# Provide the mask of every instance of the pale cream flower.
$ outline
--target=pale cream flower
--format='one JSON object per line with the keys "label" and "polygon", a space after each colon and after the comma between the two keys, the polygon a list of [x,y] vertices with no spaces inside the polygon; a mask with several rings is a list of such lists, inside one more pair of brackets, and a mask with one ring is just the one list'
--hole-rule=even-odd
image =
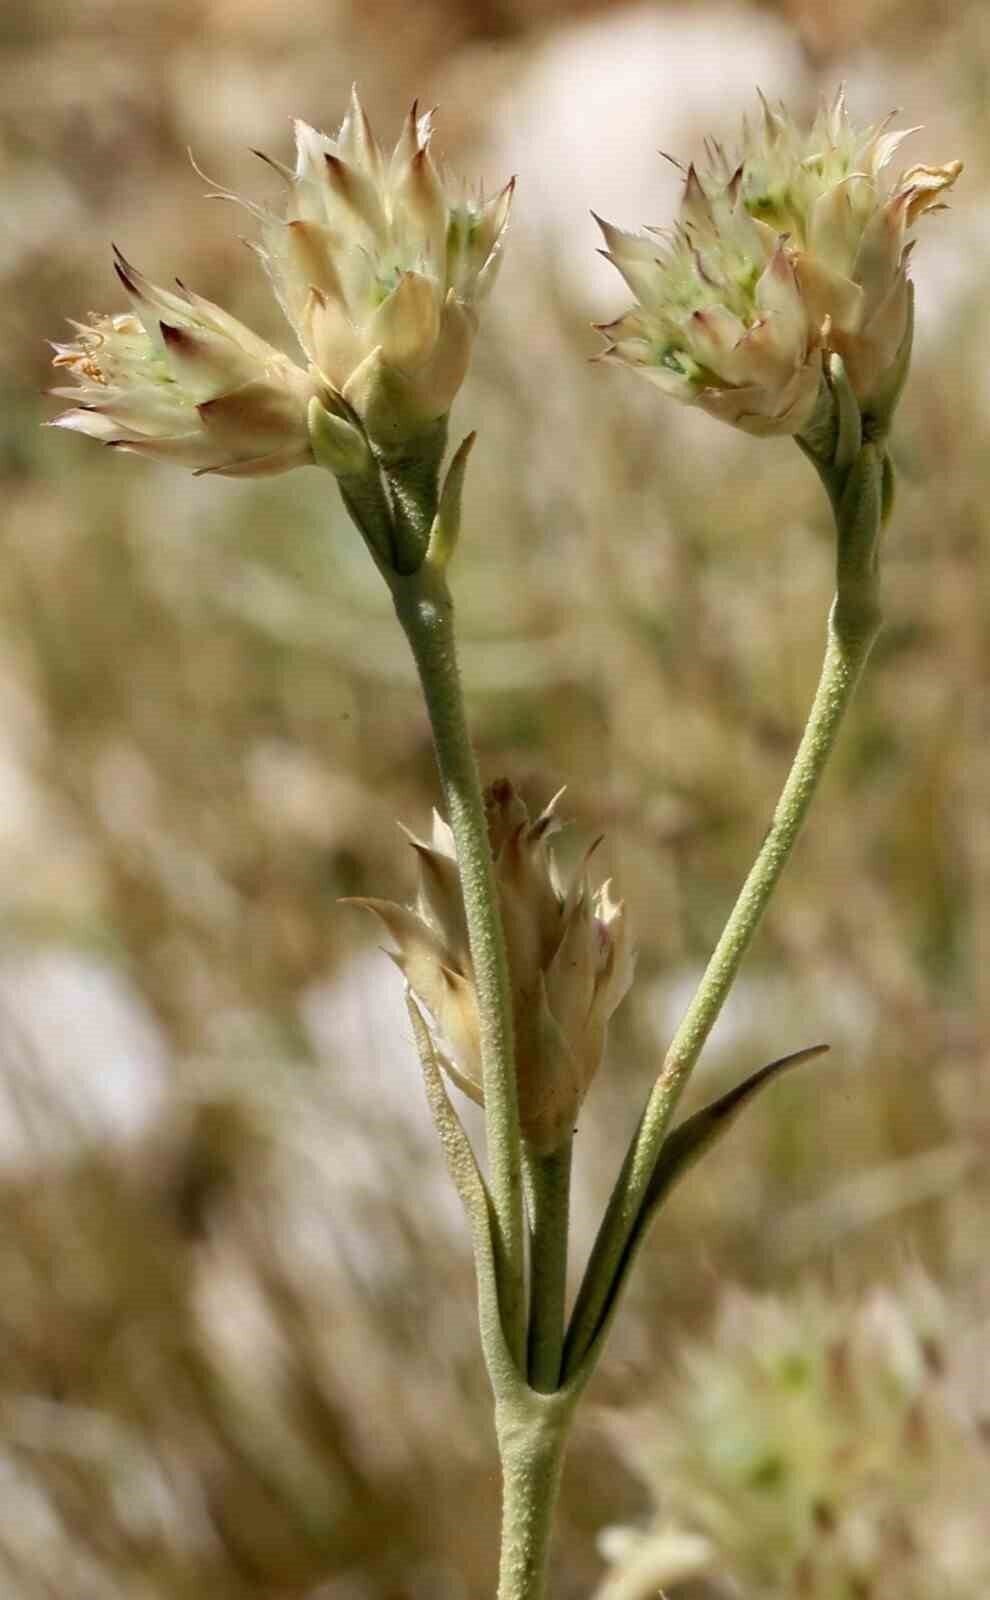
{"label": "pale cream flower", "polygon": [[93,316],[72,344],[56,345],[55,366],[67,369],[79,387],[52,391],[76,403],[54,425],[80,431],[111,445],[225,475],[279,472],[313,460],[307,425],[308,404],[316,398],[343,438],[347,453],[363,461],[353,420],[383,449],[398,445],[445,417],[466,373],[481,304],[494,282],[514,187],[511,183],[492,199],[449,190],[430,156],[431,118],[411,112],[392,155],[384,156],[354,92],[347,117],[335,139],[297,121],[295,170],[270,162],[286,179],[290,194],[284,216],[244,201],[262,228],[257,249],[308,362],[305,369],[267,344],[219,307],[184,289],[165,290],[149,282],[118,255],[117,273],[136,306],[135,314]]}
{"label": "pale cream flower", "polygon": [[609,342],[603,357],[629,365],[667,392],[753,434],[801,434],[813,414],[826,356],[840,355],[864,416],[887,403],[884,385],[910,332],[910,291],[907,275],[910,227],[956,180],[962,163],[910,167],[891,184],[884,171],[908,131],[888,132],[888,122],[860,132],[850,124],[842,90],[805,131],[764,101],[759,127],[744,124],[740,152],[734,158],[710,141],[705,169],[688,168],[679,218],[672,230],[631,235],[602,222],[609,258],[637,297],[637,306],[601,330]]}
{"label": "pale cream flower", "polygon": [[[546,841],[559,827],[554,800],[534,822],[509,782],[500,782],[487,792],[490,835],[512,983],[520,1125],[524,1137],[540,1152],[553,1151],[572,1130],[579,1108],[603,1057],[608,1021],[631,985],[634,962],[624,905],[612,899],[608,882],[592,892],[588,874],[591,849],[569,887],[562,885]],[[447,824],[435,814],[432,844],[411,838],[419,859],[420,883],[414,909],[379,900],[359,900],[381,918],[397,948],[394,958],[417,1001],[423,1006],[443,1064],[453,1081],[475,1102],[483,1103],[478,1007],[452,834]]]}
{"label": "pale cream flower", "polygon": [[354,91],[346,118],[334,138],[297,121],[295,171],[274,163],[289,185],[284,219],[252,206],[262,226],[261,254],[283,308],[311,362],[360,416],[370,437],[388,447],[445,416],[466,374],[481,305],[494,283],[514,187],[511,182],[490,200],[469,195],[440,176],[430,151],[431,115],[418,115],[414,104],[392,154],[384,154]]}
{"label": "pale cream flower", "polygon": [[616,1568],[600,1595],[643,1600],[654,1591],[632,1585],[677,1531],[708,1543],[707,1572],[739,1600],[843,1600],[862,1595],[878,1600],[975,1600],[990,1592],[990,1559],[985,1532],[990,1516],[990,1489],[979,1405],[967,1402],[959,1351],[964,1324],[934,1283],[915,1268],[891,1288],[876,1288],[859,1299],[812,1282],[782,1298],[727,1292],[714,1336],[685,1343],[656,1403],[616,1419],[617,1436],[652,1489],[658,1513],[657,1527],[610,1544]]}
{"label": "pale cream flower", "polygon": [[142,315],[92,316],[89,326],[75,323],[79,336],[73,343],[55,346],[54,365],[70,373],[77,387],[55,388],[52,394],[75,401],[52,425],[81,432],[112,446],[208,472],[236,477],[279,473],[312,460],[307,423],[307,403],[322,388],[316,375],[302,370],[219,307],[185,289],[170,291],[153,285],[119,256],[117,274]]}

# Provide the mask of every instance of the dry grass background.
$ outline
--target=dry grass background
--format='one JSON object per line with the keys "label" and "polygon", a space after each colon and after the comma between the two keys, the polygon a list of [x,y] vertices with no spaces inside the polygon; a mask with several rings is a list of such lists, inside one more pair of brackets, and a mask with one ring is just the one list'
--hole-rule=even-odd
{"label": "dry grass background", "polygon": [[654,1235],[571,1455],[559,1540],[558,1600],[590,1594],[601,1570],[596,1533],[646,1505],[600,1408],[631,1405],[680,1334],[705,1325],[727,1282],[783,1289],[811,1271],[870,1284],[909,1254],[927,1263],[972,1328],[984,1318],[990,923],[987,304],[990,33],[981,5],[918,0],[627,7],[548,0],[188,3],[9,0],[0,23],[0,151],[6,200],[0,248],[0,516],[0,1107],[0,1588],[15,1599],[471,1600],[491,1593],[497,1504],[493,1443],[474,1325],[467,1240],[430,1139],[392,972],[341,894],[403,894],[414,872],[394,818],[422,827],[436,793],[426,726],[385,596],[326,479],[309,472],[250,486],[192,479],[44,430],[47,349],[68,315],[118,307],[109,238],[162,282],[175,272],[273,337],[281,336],[234,211],[205,203],[184,151],[242,193],[267,190],[249,146],[286,156],[291,113],[334,127],[354,77],[386,135],[414,95],[440,104],[438,143],[457,171],[521,179],[509,256],[453,426],[479,428],[457,575],[473,721],[485,775],[510,774],[537,804],[566,780],[576,841],[604,828],[603,858],[632,907],[641,945],[639,975],[581,1125],[577,1182],[583,1248],[670,1029],[761,835],[814,685],[829,589],[829,535],[821,495],[794,447],[738,438],[588,364],[590,320],[622,302],[595,258],[588,204],[627,226],[669,217],[674,190],[656,147],[690,153],[709,128],[729,135],[755,84],[806,108],[841,75],[864,122],[897,104],[929,130],[914,159],[967,160],[953,214],[933,220],[917,253],[920,346],[897,434],[902,491],[885,558],[886,629],[817,810],[691,1093],[697,1098],[784,1050],[828,1038],[831,1061],[776,1089],[676,1198]]}

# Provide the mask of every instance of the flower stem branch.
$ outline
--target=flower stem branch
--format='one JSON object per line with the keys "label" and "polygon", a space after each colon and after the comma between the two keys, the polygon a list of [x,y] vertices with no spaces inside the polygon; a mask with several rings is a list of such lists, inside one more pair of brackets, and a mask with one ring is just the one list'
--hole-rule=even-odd
{"label": "flower stem branch", "polygon": [[552,1393],[558,1388],[563,1343],[566,1290],[572,1140],[569,1136],[558,1149],[548,1154],[539,1154],[523,1143],[523,1172],[530,1222],[530,1307],[528,1341],[528,1376],[530,1385],[539,1392]]}
{"label": "flower stem branch", "polygon": [[591,1348],[619,1288],[628,1246],[650,1186],[657,1159],[683,1090],[725,1002],[796,841],[879,628],[876,569],[877,546],[882,522],[884,457],[877,445],[865,444],[845,476],[841,492],[832,496],[837,526],[837,590],[829,618],[824,663],[808,722],[766,835],[681,1024],[673,1038],[631,1144],[596,1240],[568,1331],[563,1371],[565,1381],[578,1371]]}
{"label": "flower stem branch", "polygon": [[415,573],[390,577],[394,605],[416,662],[431,725],[448,819],[455,839],[479,1012],[488,1159],[500,1307],[506,1341],[520,1373],[525,1372],[525,1252],[523,1226],[519,1124],[514,1060],[510,983],[483,798],[477,766],[468,734],[455,647],[452,600],[442,573],[425,561]]}

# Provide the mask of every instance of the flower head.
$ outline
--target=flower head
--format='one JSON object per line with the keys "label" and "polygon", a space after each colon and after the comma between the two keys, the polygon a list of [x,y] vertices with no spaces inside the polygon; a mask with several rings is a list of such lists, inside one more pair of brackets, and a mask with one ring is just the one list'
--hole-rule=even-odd
{"label": "flower head", "polygon": [[262,228],[257,248],[306,358],[305,368],[282,354],[217,306],[180,286],[177,291],[156,287],[118,254],[116,270],[135,307],[132,313],[92,316],[73,343],[55,345],[55,366],[67,369],[78,385],[52,391],[75,404],[54,422],[115,446],[207,471],[236,475],[276,473],[313,460],[306,412],[315,398],[331,417],[352,456],[360,454],[351,418],[380,446],[398,445],[445,416],[466,372],[481,303],[494,281],[511,201],[512,183],[490,200],[463,193],[451,196],[430,155],[431,118],[412,111],[391,157],[384,156],[354,92],[349,112],[335,139],[297,122],[295,171],[271,161],[289,185],[285,216],[244,201]]}
{"label": "flower head", "polygon": [[[520,1125],[524,1137],[539,1151],[553,1151],[573,1128],[580,1105],[603,1056],[608,1021],[631,985],[634,961],[623,903],[613,901],[608,882],[592,892],[588,873],[591,849],[570,885],[563,886],[546,842],[559,827],[555,799],[534,822],[511,784],[500,781],[487,791],[489,832],[505,934],[512,987]],[[432,843],[410,838],[419,858],[420,882],[413,909],[378,900],[361,901],[382,919],[397,948],[394,959],[426,1013],[443,1064],[454,1082],[475,1102],[483,1103],[478,1007],[452,833],[446,823],[435,814]]]}
{"label": "flower head", "polygon": [[618,1550],[615,1596],[644,1600],[680,1576],[674,1532],[696,1539],[700,1570],[729,1580],[725,1589],[743,1600],[846,1600],[859,1594],[880,1600],[924,1600],[935,1595],[970,1600],[987,1592],[990,1568],[984,1533],[990,1505],[979,1414],[968,1415],[955,1354],[958,1340],[951,1308],[932,1281],[915,1269],[894,1288],[878,1288],[859,1300],[811,1283],[784,1299],[729,1292],[713,1339],[692,1342],[682,1349],[677,1377],[665,1385],[663,1405],[620,1425],[637,1465],[654,1487],[662,1515],[654,1531]]}
{"label": "flower head", "polygon": [[73,343],[55,346],[54,366],[69,371],[77,387],[59,387],[51,392],[76,404],[53,421],[55,426],[80,431],[112,446],[205,471],[240,477],[278,473],[311,460],[306,410],[318,382],[216,305],[184,289],[170,291],[154,286],[119,256],[117,273],[141,314],[94,315],[88,325],[74,324],[79,336]]}
{"label": "flower head", "polygon": [[764,101],[759,126],[744,123],[740,154],[731,159],[721,146],[710,141],[704,169],[688,168],[679,218],[671,231],[631,235],[602,222],[607,252],[638,300],[633,309],[602,329],[609,343],[604,357],[630,365],[670,394],[754,434],[801,434],[814,412],[825,356],[840,355],[864,416],[877,403],[910,330],[909,231],[921,213],[934,208],[961,171],[961,163],[910,167],[891,183],[884,171],[909,130],[889,132],[887,122],[860,132],[850,124],[842,90],[805,131]]}
{"label": "flower head", "polygon": [[334,138],[297,121],[295,170],[281,169],[290,189],[284,218],[256,208],[262,227],[261,254],[283,308],[312,364],[359,414],[370,436],[387,446],[445,416],[466,373],[480,308],[495,279],[514,186],[511,182],[490,200],[458,192],[439,174],[430,150],[432,119],[412,108],[393,152],[383,152],[354,91],[346,118]]}

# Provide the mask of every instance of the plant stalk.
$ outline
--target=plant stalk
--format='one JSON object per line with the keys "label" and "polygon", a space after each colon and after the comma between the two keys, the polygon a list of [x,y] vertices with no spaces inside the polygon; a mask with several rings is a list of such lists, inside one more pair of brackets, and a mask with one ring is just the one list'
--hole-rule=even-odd
{"label": "plant stalk", "polygon": [[683,1090],[716,1021],[792,851],[881,624],[876,588],[876,549],[881,525],[883,461],[874,446],[866,445],[851,475],[842,506],[836,508],[838,543],[836,596],[829,614],[824,662],[809,718],[769,828],[686,1013],[670,1045],[626,1157],[593,1248],[568,1331],[563,1364],[564,1381],[574,1376],[593,1347],[616,1291],[623,1258],[647,1192],[661,1146]]}
{"label": "plant stalk", "polygon": [[560,1406],[534,1395],[531,1391],[524,1391],[496,1406],[496,1423],[502,1467],[502,1530],[497,1600],[545,1600],[553,1520],[559,1493],[562,1465],[572,1413],[570,1404]]}
{"label": "plant stalk", "polygon": [[452,599],[442,574],[425,562],[412,576],[392,575],[390,582],[396,612],[410,645],[417,667],[430,721],[449,824],[455,841],[479,1013],[489,1175],[500,1307],[505,1337],[519,1373],[525,1372],[525,1253],[522,1204],[520,1144],[509,973],[480,779],[468,733],[455,646]]}
{"label": "plant stalk", "polygon": [[530,1223],[530,1306],[528,1340],[528,1376],[530,1385],[538,1392],[549,1394],[558,1389],[564,1333],[567,1267],[572,1138],[568,1137],[556,1151],[541,1155],[523,1144],[523,1168]]}

